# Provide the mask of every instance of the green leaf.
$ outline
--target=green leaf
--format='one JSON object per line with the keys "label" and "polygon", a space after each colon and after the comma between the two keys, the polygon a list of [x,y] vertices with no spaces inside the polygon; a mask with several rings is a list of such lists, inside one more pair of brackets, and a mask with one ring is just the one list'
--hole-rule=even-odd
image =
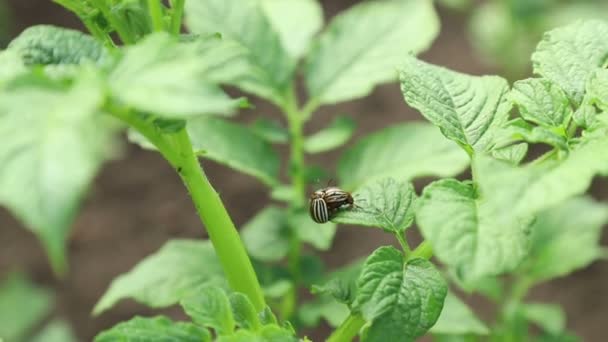
{"label": "green leaf", "polygon": [[441,132],[448,138],[455,141],[467,151],[486,151],[492,147],[495,131],[507,121],[511,105],[507,98],[508,90],[507,80],[496,76],[472,76],[456,72],[426,63],[410,56],[400,71],[401,88],[406,102],[412,107],[419,110],[425,118],[440,128]]}
{"label": "green leaf", "polygon": [[443,138],[436,128],[429,124],[420,122],[395,125],[379,131],[361,139],[351,148],[345,152],[339,160],[337,172],[343,189],[353,190],[368,182],[390,177],[404,181],[423,176],[449,177],[460,173],[468,166],[469,158],[457,145]]}
{"label": "green leaf", "polygon": [[223,335],[232,334],[236,324],[233,317],[229,299],[225,291],[221,288],[214,286],[202,286],[199,290],[181,300],[180,304],[188,316],[190,316],[195,323],[201,326],[211,328],[219,335]]}
{"label": "green leaf", "polygon": [[562,308],[558,305],[553,304],[531,303],[525,303],[520,306],[521,313],[526,319],[542,328],[543,330],[552,335],[558,335],[564,332],[566,318]]}
{"label": "green leaf", "polygon": [[5,206],[41,239],[56,273],[61,273],[67,268],[65,257],[65,241],[82,199],[101,165],[112,154],[113,129],[98,112],[103,102],[103,93],[96,75],[90,69],[82,69],[81,74],[68,89],[62,89],[57,85],[37,74],[29,74],[17,88],[0,93],[0,133],[4,142],[0,148],[0,204]]}
{"label": "green leaf", "polygon": [[[548,128],[541,126],[534,126],[520,118],[518,118],[511,121],[503,128],[499,131],[499,138],[495,140],[499,146],[508,143],[523,141],[531,143],[543,143],[567,151],[569,148],[567,135],[564,127],[558,128]],[[497,149],[496,147],[492,152],[494,153]]]}
{"label": "green leaf", "polygon": [[45,326],[31,341],[34,342],[76,342],[77,340],[68,322],[59,319],[55,319]]}
{"label": "green leaf", "polygon": [[349,308],[344,304],[337,301],[327,295],[325,295],[313,301],[301,304],[298,310],[298,318],[306,327],[317,327],[321,319],[325,320],[331,327],[336,327],[340,325],[350,312]]}
{"label": "green leaf", "polygon": [[499,148],[492,149],[492,156],[497,159],[509,162],[513,165],[518,165],[525,157],[528,151],[528,143],[518,143]]}
{"label": "green leaf", "polygon": [[241,236],[247,250],[250,255],[258,260],[267,262],[280,260],[287,255],[289,248],[289,233],[286,226],[286,215],[283,209],[273,206],[268,206],[260,212],[243,227],[241,231]]}
{"label": "green leaf", "polygon": [[187,129],[194,148],[202,157],[210,159],[257,178],[267,185],[272,186],[278,184],[278,176],[280,163],[278,155],[272,146],[254,134],[245,127],[220,119],[208,117],[201,117],[196,119],[188,120]]}
{"label": "green leaf", "polygon": [[431,333],[436,334],[448,334],[461,335],[468,334],[485,335],[489,334],[489,330],[483,322],[479,320],[470,308],[457,297],[450,292],[449,291],[444,301],[444,305],[438,320],[430,330]]}
{"label": "green leaf", "polygon": [[596,71],[605,64],[608,51],[608,41],[602,38],[608,35],[608,23],[598,20],[589,20],[585,21],[578,21],[569,25],[551,30],[544,35],[535,52],[532,56],[532,60],[534,67],[534,72],[554,82],[562,88],[574,103],[580,104],[583,98],[586,84]]}
{"label": "green leaf", "polygon": [[608,70],[604,69],[599,69],[590,79],[586,87],[587,91],[587,96],[590,104],[595,104],[600,110],[604,111],[608,111]]}
{"label": "green leaf", "polygon": [[522,266],[521,270],[529,279],[539,282],[553,278],[563,276],[582,268],[601,257],[602,249],[600,242],[602,228],[608,221],[608,206],[586,197],[581,197],[568,200],[554,207],[539,214],[532,229],[531,246],[531,251],[526,263]]}
{"label": "green leaf", "polygon": [[267,16],[258,0],[192,0],[185,3],[186,24],[192,32],[202,34],[210,34],[219,33],[225,38],[236,41],[248,49],[247,62],[250,70],[247,74],[231,83],[246,91],[250,92],[278,104],[282,104],[285,92],[293,78],[295,63],[281,43],[281,36],[273,29],[273,24]]}
{"label": "green leaf", "polygon": [[[126,48],[124,56],[109,76],[109,82],[113,96],[119,100],[139,110],[168,118],[184,118],[204,114],[231,114],[237,108],[243,105],[243,99],[230,99],[213,81],[213,71],[214,61],[205,61],[201,59],[198,45],[194,43],[181,43],[175,38],[163,33],[157,33],[147,37],[137,45]],[[220,54],[217,58],[223,58]]]}
{"label": "green leaf", "polygon": [[323,25],[323,10],[317,0],[261,0],[261,6],[271,25],[279,35],[282,45],[289,54],[294,58],[299,58],[307,52],[312,39],[316,33],[320,30]]}
{"label": "green leaf", "polygon": [[511,99],[518,106],[520,114],[524,119],[546,127],[565,127],[572,115],[572,109],[565,93],[554,83],[546,79],[530,78],[529,79],[518,81],[513,84],[513,89],[510,94]]}
{"label": "green leaf", "polygon": [[593,127],[596,123],[596,118],[597,114],[594,106],[587,104],[583,104],[574,112],[573,117],[573,121],[579,126],[585,129],[589,129]]}
{"label": "green leaf", "polygon": [[197,326],[191,323],[181,322],[173,322],[169,318],[162,316],[154,317],[136,317],[126,322],[122,322],[111,328],[98,334],[93,341],[98,342],[113,342],[117,341],[132,342],[154,342],[158,341],[177,342],[208,342],[212,341],[210,333],[205,328]]}
{"label": "green leaf", "polygon": [[417,258],[405,261],[402,254],[394,248],[385,246],[376,250],[366,261],[358,281],[358,293],[354,304],[354,308],[361,311],[366,320],[371,323],[363,335],[362,341],[390,341],[394,340],[413,341],[424,334],[435,324],[442,310],[444,299],[447,293],[447,284],[440,274],[428,260]]}
{"label": "green leaf", "polygon": [[0,52],[0,86],[4,86],[4,84],[8,83],[21,74],[25,73],[27,69],[19,53],[13,50],[5,50]]}
{"label": "green leaf", "polygon": [[223,271],[212,246],[209,241],[191,240],[170,240],[157,252],[144,259],[129,272],[120,276],[113,281],[110,287],[98,302],[92,312],[96,315],[112,307],[119,301],[126,298],[131,298],[141,303],[155,308],[166,307],[176,303],[186,296],[196,292],[199,286],[206,284],[224,284]]}
{"label": "green leaf", "polygon": [[262,118],[257,118],[254,122],[250,127],[253,132],[258,136],[270,143],[283,144],[289,142],[289,134],[285,127],[281,125],[278,121]]}
{"label": "green leaf", "polygon": [[382,228],[386,231],[401,234],[414,222],[414,210],[416,198],[416,194],[413,186],[410,182],[397,181],[392,178],[386,178],[370,184],[353,194],[356,207],[352,209],[340,211],[332,220],[337,223],[350,224]]}
{"label": "green leaf", "polygon": [[430,0],[384,0],[365,2],[354,6],[335,17],[313,46],[308,56],[305,70],[306,84],[310,97],[320,104],[331,104],[365,96],[377,85],[395,80],[397,75],[395,71],[404,58],[411,53],[418,53],[428,48],[438,33],[439,29],[439,21]]}
{"label": "green leaf", "polygon": [[25,338],[31,330],[45,318],[52,309],[52,295],[49,290],[36,286],[22,274],[18,273],[10,273],[7,278],[0,283],[0,316],[2,320],[0,323],[0,336],[8,341],[19,341]]}
{"label": "green leaf", "polygon": [[[496,189],[504,192],[489,193],[490,198],[485,201],[480,200],[475,193],[475,188],[470,184],[451,179],[444,179],[433,183],[425,188],[419,200],[416,221],[425,239],[431,243],[435,255],[444,263],[455,268],[458,275],[463,278],[475,279],[487,275],[492,275],[514,269],[526,255],[528,244],[527,226],[518,215],[508,219],[504,215],[495,217],[495,208],[499,205],[491,202],[499,202],[506,196],[504,189]],[[511,178],[504,178],[505,188]],[[507,197],[515,201],[516,198]]]}
{"label": "green leaf", "polygon": [[80,64],[87,61],[99,63],[108,62],[110,55],[108,51],[94,38],[79,31],[57,27],[49,25],[39,25],[30,27],[25,30],[9,44],[8,49],[18,52],[26,65],[34,65],[39,64],[43,65],[54,64]]}
{"label": "green leaf", "polygon": [[322,250],[328,250],[332,245],[337,228],[337,224],[330,222],[323,224],[318,224],[312,220],[307,211],[298,211],[288,217],[289,226],[293,228],[299,239],[303,242],[309,243],[317,249]]}
{"label": "green leaf", "polygon": [[305,151],[309,153],[318,153],[328,151],[339,147],[347,142],[351,137],[355,130],[355,122],[351,118],[343,116],[338,117],[324,129],[306,138],[304,146]]}
{"label": "green leaf", "polygon": [[251,302],[245,294],[239,293],[231,293],[229,297],[230,305],[232,310],[232,314],[237,325],[242,329],[258,331],[262,327],[257,313]]}
{"label": "green leaf", "polygon": [[272,324],[263,326],[260,331],[256,332],[245,330],[238,330],[235,334],[227,336],[220,336],[215,342],[298,342],[299,340],[288,330]]}

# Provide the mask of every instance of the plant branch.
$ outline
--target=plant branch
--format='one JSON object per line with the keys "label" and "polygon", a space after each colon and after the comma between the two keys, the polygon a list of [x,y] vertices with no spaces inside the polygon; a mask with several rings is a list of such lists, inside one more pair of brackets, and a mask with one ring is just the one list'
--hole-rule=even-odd
{"label": "plant branch", "polygon": [[94,6],[101,11],[105,18],[116,31],[123,43],[128,44],[135,44],[135,39],[131,33],[131,31],[125,26],[123,21],[115,15],[107,5],[104,0],[90,0],[93,5]]}
{"label": "plant branch", "polygon": [[396,231],[395,233],[394,231],[394,235],[399,242],[406,258],[408,258],[411,252],[412,252],[410,247],[405,236],[404,237],[404,232],[400,232]]}
{"label": "plant branch", "polygon": [[153,27],[155,32],[161,32],[165,30],[164,26],[162,5],[160,0],[147,0],[148,10],[152,21]]}
{"label": "plant branch", "polygon": [[429,242],[427,241],[423,241],[423,242],[419,244],[417,248],[412,252],[410,258],[423,258],[428,260],[429,259],[433,256],[433,251],[431,246]]}
{"label": "plant branch", "polygon": [[341,323],[341,324],[330,336],[325,342],[348,342],[352,341],[366,322],[362,315],[358,313],[352,313]]}
{"label": "plant branch", "polygon": [[185,0],[171,0],[172,11],[171,22],[171,26],[170,30],[172,34],[177,35],[180,33],[182,24],[184,9],[185,4]]}

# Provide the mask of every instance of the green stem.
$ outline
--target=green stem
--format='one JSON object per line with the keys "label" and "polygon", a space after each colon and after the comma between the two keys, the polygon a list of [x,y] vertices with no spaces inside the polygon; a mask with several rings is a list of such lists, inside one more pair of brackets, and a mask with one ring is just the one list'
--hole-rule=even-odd
{"label": "green stem", "polygon": [[170,30],[172,34],[176,35],[180,34],[183,17],[184,10],[185,0],[171,0],[172,9],[171,26]]}
{"label": "green stem", "polygon": [[341,324],[330,336],[325,342],[349,342],[353,340],[356,336],[365,323],[365,319],[363,318],[361,314],[355,313],[351,313]]}
{"label": "green stem", "polygon": [[399,242],[406,258],[408,258],[411,252],[412,252],[410,247],[403,233],[401,232],[394,232],[394,235]]}
{"label": "green stem", "polygon": [[433,251],[431,246],[429,242],[427,241],[423,241],[412,253],[410,258],[423,258],[428,260],[429,259],[433,256]]}
{"label": "green stem", "polygon": [[163,11],[162,7],[160,0],[147,0],[149,14],[151,18],[154,30],[157,32],[161,32],[165,30],[164,25],[163,16]]}
{"label": "green stem", "polygon": [[109,35],[100,28],[91,20],[83,17],[79,17],[89,32],[97,39],[103,42],[106,47],[112,49],[117,47],[114,42]]}
{"label": "green stem", "polygon": [[124,22],[113,13],[110,8],[106,5],[105,0],[90,0],[93,5],[94,6],[101,11],[105,18],[116,31],[123,43],[128,44],[135,44],[135,39],[128,28],[124,24]]}
{"label": "green stem", "polygon": [[108,106],[107,111],[136,129],[158,148],[160,152],[178,172],[191,196],[198,214],[207,231],[229,284],[233,290],[247,295],[258,312],[263,310],[266,306],[262,290],[251,262],[237,231],[219,196],[207,179],[194,152],[187,133],[185,129],[173,134],[162,133],[153,123],[142,120],[132,112],[116,106]]}

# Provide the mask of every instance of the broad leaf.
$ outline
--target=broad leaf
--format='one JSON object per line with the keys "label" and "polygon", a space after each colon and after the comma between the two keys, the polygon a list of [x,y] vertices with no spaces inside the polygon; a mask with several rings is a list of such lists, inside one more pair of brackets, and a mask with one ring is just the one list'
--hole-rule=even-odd
{"label": "broad leaf", "polygon": [[306,138],[304,149],[309,153],[318,153],[328,151],[341,146],[349,140],[355,130],[355,122],[348,117],[342,116],[337,118],[324,129]]}
{"label": "broad leaf", "polygon": [[236,41],[248,49],[247,62],[249,66],[249,71],[248,75],[231,82],[244,90],[265,98],[277,104],[283,103],[285,92],[292,80],[296,62],[291,58],[282,44],[280,35],[276,32],[271,21],[263,9],[259,0],[191,0],[186,2],[185,14],[187,26],[192,32],[202,34],[210,34],[219,33],[225,38]]}
{"label": "broad leaf", "polygon": [[297,342],[300,340],[292,334],[289,330],[282,328],[274,324],[263,326],[260,331],[238,330],[234,335],[220,336],[215,342]]}
{"label": "broad leaf", "polygon": [[441,132],[448,138],[455,141],[470,153],[474,151],[485,151],[491,148],[494,142],[495,131],[507,121],[511,103],[507,100],[508,85],[505,79],[495,76],[472,76],[460,73],[426,63],[409,56],[400,71],[401,88],[406,102],[412,107],[419,110],[424,117],[440,128]]}
{"label": "broad leaf", "polygon": [[50,81],[35,75],[23,80],[24,85],[0,94],[0,133],[4,142],[0,148],[0,204],[4,205],[41,239],[56,272],[63,272],[66,266],[64,246],[67,235],[75,217],[82,198],[101,165],[109,156],[112,145],[111,141],[113,129],[98,112],[103,100],[103,93],[97,77],[89,70],[82,69],[80,78],[74,81],[69,89],[63,89],[50,85]]}
{"label": "broad leaf", "polygon": [[569,122],[572,112],[569,101],[565,93],[554,83],[545,79],[531,78],[524,80],[515,82],[512,89],[510,96],[514,103],[518,106],[521,116],[526,120],[533,122],[542,126],[561,128],[566,129],[565,125]]}
{"label": "broad leaf", "polygon": [[541,213],[537,218],[532,230],[532,242],[530,254],[521,270],[527,278],[538,282],[566,275],[576,270],[584,267],[602,256],[602,248],[599,244],[603,226],[608,222],[608,207],[589,198],[584,197],[571,199]]}
{"label": "broad leaf", "polygon": [[573,116],[573,120],[575,124],[585,129],[589,129],[593,127],[596,123],[596,115],[597,115],[595,107],[589,104],[583,104],[574,112]]}
{"label": "broad leaf", "polygon": [[[445,179],[433,183],[425,188],[419,200],[419,205],[416,215],[416,220],[425,239],[431,243],[435,255],[443,262],[455,268],[458,275],[463,278],[477,278],[481,276],[497,274],[514,269],[526,255],[528,244],[527,227],[523,219],[513,214],[514,218],[494,217],[495,210],[492,196],[501,199],[505,197],[505,193],[488,193],[490,198],[486,201],[482,201],[478,198],[474,187],[470,184],[451,179]],[[509,179],[505,179],[505,184],[509,184]]]}
{"label": "broad leaf", "polygon": [[68,322],[59,319],[55,319],[48,324],[39,332],[32,338],[31,342],[76,342],[77,340]]}
{"label": "broad leaf", "polygon": [[210,159],[255,177],[270,186],[277,185],[280,162],[277,154],[270,144],[260,138],[245,127],[220,119],[208,117],[202,117],[188,121],[187,129],[194,148],[202,157]]}
{"label": "broad leaf", "polygon": [[[122,59],[109,76],[109,82],[113,96],[119,100],[141,111],[152,113],[167,118],[184,118],[204,114],[230,114],[237,108],[243,105],[243,99],[231,99],[213,82],[214,74],[213,66],[218,60],[205,61],[200,54],[198,43],[181,43],[175,38],[163,33],[157,33],[147,37],[137,45],[128,47]],[[215,58],[221,58],[226,56],[219,54]]]}
{"label": "broad leaf", "polygon": [[335,223],[330,222],[323,224],[319,224],[313,221],[307,211],[299,211],[294,213],[288,218],[289,226],[293,228],[299,239],[303,242],[309,243],[317,249],[322,250],[327,250],[331,247],[336,232],[337,226]]}
{"label": "broad leaf", "polygon": [[[498,145],[501,146],[511,144],[515,142],[542,143],[567,151],[569,148],[567,135],[564,127],[560,127],[559,129],[554,129],[542,126],[534,126],[520,118],[518,118],[511,121],[500,130],[498,134],[499,138],[496,139]],[[497,147],[492,150],[493,155],[494,154],[503,147]]]}
{"label": "broad leaf", "polygon": [[5,50],[0,52],[0,86],[4,87],[4,84],[8,83],[21,74],[25,73],[28,70],[24,62],[19,53],[13,50]]}
{"label": "broad leaf", "polygon": [[447,293],[447,285],[439,272],[428,260],[417,258],[405,261],[402,254],[393,247],[380,247],[367,260],[358,281],[358,293],[353,307],[361,312],[370,325],[363,335],[362,341],[390,341],[394,340],[413,341],[424,334],[435,324],[442,310],[444,299]]}
{"label": "broad leaf", "polygon": [[269,206],[264,209],[242,227],[241,236],[249,254],[256,259],[263,261],[277,261],[286,256],[289,249],[289,232],[286,225],[286,215],[283,209],[273,206]]}
{"label": "broad leaf", "polygon": [[424,0],[385,0],[383,1],[368,1],[354,6],[335,17],[310,51],[306,65],[305,76],[309,95],[318,103],[329,104],[362,97],[368,94],[379,84],[395,80],[397,76],[395,70],[407,55],[414,53],[418,53],[428,48],[439,32],[439,21],[433,7],[432,1]]}
{"label": "broad leaf", "polygon": [[604,38],[608,33],[608,23],[598,20],[589,20],[587,21],[578,21],[572,24],[549,31],[543,36],[543,40],[538,45],[536,51],[532,56],[534,72],[554,82],[562,88],[574,103],[580,104],[583,98],[586,85],[588,81],[599,68],[605,65],[608,52],[608,41]]}
{"label": "broad leaf", "polygon": [[365,2],[356,5],[335,17],[318,39],[308,56],[305,73],[307,89],[311,97],[320,104],[330,104],[365,96],[377,85],[396,79],[396,69],[407,55],[414,53],[418,53],[428,48],[438,33],[439,29],[439,22],[431,0],[383,0]]}
{"label": "broad leaf", "polygon": [[252,330],[256,331],[261,328],[261,324],[257,313],[253,305],[246,295],[236,292],[230,294],[229,298],[230,304],[232,310],[232,314],[236,323],[240,328],[248,330]]}
{"label": "broad leaf", "polygon": [[416,195],[413,185],[408,182],[396,181],[392,178],[386,178],[373,183],[370,183],[353,194],[356,207],[351,209],[346,209],[339,212],[332,220],[337,223],[350,224],[382,228],[386,231],[400,234],[413,224]]}
{"label": "broad leaf", "polygon": [[57,27],[49,25],[36,25],[28,28],[10,43],[8,49],[17,51],[26,65],[71,64],[79,64],[87,61],[103,63],[108,61],[110,55],[103,45],[94,38],[79,31]]}
{"label": "broad leaf", "polygon": [[249,128],[257,135],[266,141],[272,143],[283,144],[289,142],[289,134],[286,128],[277,121],[272,120],[263,118],[257,118],[254,122]]}
{"label": "broad leaf", "polygon": [[294,58],[299,58],[307,52],[311,41],[314,35],[320,30],[323,25],[323,11],[318,0],[259,0],[264,11],[269,20],[271,25],[279,35],[282,44],[286,51]]}
{"label": "broad leaf", "polygon": [[223,272],[210,241],[180,240],[170,240],[159,251],[144,259],[129,272],[120,276],[113,281],[110,287],[98,302],[93,310],[94,314],[98,314],[110,308],[122,299],[131,298],[143,304],[157,308],[169,306],[178,302],[184,297],[196,292],[199,286],[206,284],[224,284]]}
{"label": "broad leaf", "polygon": [[219,335],[232,334],[236,324],[233,317],[229,299],[225,291],[221,288],[214,286],[203,286],[189,296],[181,300],[180,304],[188,316],[190,316],[195,323],[201,326],[211,328]]}
{"label": "broad leaf", "polygon": [[[604,69],[599,69],[591,78],[587,86],[587,96],[589,99],[589,103],[594,104],[603,111],[608,111],[608,70]],[[581,108],[585,108],[582,105]]]}
{"label": "broad leaf", "polygon": [[448,292],[439,318],[435,324],[430,330],[431,333],[436,334],[448,334],[459,335],[468,334],[485,335],[489,334],[489,330],[483,322],[479,320],[470,308],[451,292]]}
{"label": "broad leaf", "polygon": [[514,144],[492,150],[492,156],[497,159],[509,162],[513,165],[518,165],[525,157],[528,151],[528,143],[518,143]]}
{"label": "broad leaf", "polygon": [[543,330],[552,335],[558,335],[564,332],[566,318],[563,309],[558,305],[553,304],[531,303],[523,303],[520,309],[522,314],[526,320],[535,324],[542,328]]}
{"label": "broad leaf", "polygon": [[93,341],[98,342],[106,342],[125,341],[130,342],[134,341],[141,342],[153,342],[157,341],[178,342],[208,342],[212,341],[210,333],[206,329],[190,323],[184,322],[175,322],[164,316],[158,316],[154,317],[136,317],[126,322],[122,322],[111,328],[98,334]]}
{"label": "broad leaf", "polygon": [[436,128],[426,123],[404,123],[381,130],[361,139],[351,148],[345,152],[339,160],[337,172],[340,180],[340,186],[345,189],[352,190],[356,189],[365,183],[389,177],[404,181],[423,176],[430,176],[447,177],[457,175],[468,166],[469,158],[457,145],[443,138]]}
{"label": "broad leaf", "polygon": [[36,286],[27,279],[24,275],[16,273],[11,273],[0,285],[0,316],[3,320],[0,324],[0,337],[5,338],[7,342],[24,340],[31,330],[39,324],[49,313],[52,309],[52,295],[50,291]]}

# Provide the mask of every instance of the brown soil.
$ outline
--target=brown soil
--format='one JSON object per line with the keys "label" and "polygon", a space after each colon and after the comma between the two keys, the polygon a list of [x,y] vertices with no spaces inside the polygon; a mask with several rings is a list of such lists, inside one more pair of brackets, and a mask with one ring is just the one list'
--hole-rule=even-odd
{"label": "brown soil", "polygon": [[[81,341],[90,341],[97,332],[136,314],[149,314],[154,312],[132,302],[126,302],[97,318],[90,317],[91,309],[113,278],[128,270],[171,238],[203,238],[205,234],[181,183],[173,171],[158,155],[129,146],[120,159],[107,164],[97,179],[77,220],[69,243],[70,271],[65,279],[55,280],[38,241],[5,211],[0,211],[0,277],[14,269],[24,270],[38,283],[55,289],[57,293],[56,315],[69,319]],[[608,313],[608,263],[596,263],[587,269],[535,289],[530,296],[535,300],[557,302],[565,306],[568,317],[568,326],[586,341],[605,341],[604,326]],[[306,128],[312,131],[318,129],[335,115],[342,112],[351,115],[357,120],[360,135],[406,120],[420,120],[420,116],[405,105],[395,84],[381,87],[368,98],[322,109],[315,120]],[[253,179],[213,163],[205,162],[205,169],[229,210],[237,225],[242,225],[266,204],[259,198],[268,198],[265,188]],[[465,72],[477,74],[491,71],[482,66],[472,52],[464,33],[465,20],[460,14],[442,13],[442,34],[424,58],[432,62]],[[381,232],[367,229],[340,228],[333,249],[322,256],[330,267],[336,267],[370,252],[380,245],[392,243],[392,239]],[[35,0],[11,0],[17,33],[26,26],[44,23],[78,27],[77,20],[49,1]],[[311,162],[333,167],[340,151],[309,158]],[[249,121],[258,113],[278,117],[274,110],[260,104],[254,112],[243,113],[240,120]],[[354,3],[354,1],[324,1],[325,12],[331,14]],[[605,198],[605,184],[596,183],[593,192],[599,197]],[[326,335],[326,328],[309,333],[317,341]],[[488,305],[482,301],[474,300],[481,312],[490,312]],[[170,309],[163,312],[180,318],[179,310]]]}

